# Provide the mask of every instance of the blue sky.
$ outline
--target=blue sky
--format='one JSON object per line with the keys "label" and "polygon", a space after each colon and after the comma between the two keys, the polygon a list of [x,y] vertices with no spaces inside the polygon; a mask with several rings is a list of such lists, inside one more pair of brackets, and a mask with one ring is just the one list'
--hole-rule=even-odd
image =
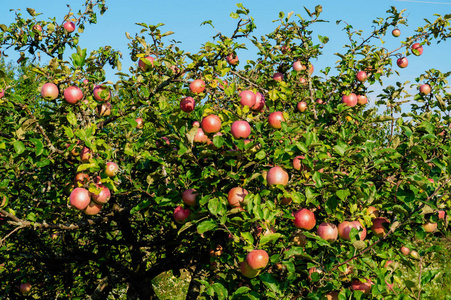
{"label": "blue sky", "polygon": [[[209,41],[216,31],[209,26],[199,26],[204,20],[212,20],[217,30],[229,35],[235,27],[236,21],[229,17],[230,12],[236,11],[235,1],[175,0],[162,1],[116,0],[107,0],[108,10],[103,17],[98,16],[98,24],[88,26],[80,40],[80,47],[88,49],[88,53],[104,45],[110,45],[123,53],[123,71],[127,71],[132,62],[129,56],[125,31],[133,35],[141,29],[134,23],[141,22],[149,24],[165,23],[163,30],[176,32],[172,38],[182,42],[181,49],[196,53],[201,44]],[[387,37],[387,43],[383,46],[389,49],[397,48],[402,37],[413,34],[414,29],[425,24],[423,18],[434,20],[433,13],[451,13],[451,0],[427,1],[398,1],[390,0],[380,1],[330,0],[326,1],[262,0],[245,0],[240,2],[249,9],[256,22],[257,28],[254,35],[259,37],[273,30],[277,24],[271,22],[278,17],[279,11],[289,12],[293,11],[307,17],[303,8],[305,6],[313,11],[316,4],[323,5],[322,18],[331,22],[314,26],[314,35],[328,36],[330,40],[324,55],[314,62],[315,70],[322,69],[327,66],[333,66],[337,59],[332,53],[343,51],[342,46],[348,39],[342,30],[342,24],[337,26],[335,21],[341,18],[356,29],[361,29],[369,34],[374,18],[387,16],[386,11],[391,6],[396,6],[398,10],[407,9],[409,27],[401,26],[402,34],[400,38]],[[74,11],[78,11],[85,0],[58,1],[42,0],[38,1],[16,0],[3,3],[0,7],[1,23],[8,24],[13,20],[14,14],[8,10],[21,8],[24,16],[28,16],[25,7],[31,7],[42,13],[40,17],[43,21],[54,16],[61,21],[68,9],[65,3],[69,2]],[[430,68],[437,68],[443,71],[451,70],[451,60],[447,58],[451,47],[451,41],[439,45],[425,46],[423,55],[419,57],[409,56],[409,68],[403,69],[396,68],[401,74],[399,81],[413,80],[415,75],[419,74]],[[255,58],[256,49],[251,46],[248,51],[242,49],[238,54],[241,61]],[[108,72],[111,80],[115,80],[112,72]]]}

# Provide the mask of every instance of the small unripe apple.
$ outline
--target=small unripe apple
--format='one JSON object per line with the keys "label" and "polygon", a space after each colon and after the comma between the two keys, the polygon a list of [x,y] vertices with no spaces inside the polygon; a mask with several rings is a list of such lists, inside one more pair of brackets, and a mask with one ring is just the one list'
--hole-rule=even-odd
{"label": "small unripe apple", "polygon": [[393,28],[392,35],[395,37],[399,37],[401,35],[401,31],[399,29],[395,28],[394,30]]}
{"label": "small unripe apple", "polygon": [[63,26],[66,31],[66,32],[71,33],[75,30],[75,24],[72,22],[65,22]]}
{"label": "small unripe apple", "polygon": [[42,32],[42,26],[39,24],[37,24],[33,26],[33,30],[37,32]]}
{"label": "small unripe apple", "polygon": [[410,249],[404,246],[403,245],[400,249],[401,253],[406,256],[410,253]]}
{"label": "small unripe apple", "polygon": [[105,174],[109,177],[114,177],[118,173],[119,169],[118,165],[114,162],[107,162],[106,165],[105,170]]}
{"label": "small unripe apple", "polygon": [[366,96],[362,95],[357,95],[357,103],[360,105],[364,105],[368,103],[368,100]]}
{"label": "small unripe apple", "polygon": [[426,232],[431,233],[429,232],[434,232],[437,228],[437,223],[431,222],[426,222],[426,223],[422,225],[422,226],[425,231]]}

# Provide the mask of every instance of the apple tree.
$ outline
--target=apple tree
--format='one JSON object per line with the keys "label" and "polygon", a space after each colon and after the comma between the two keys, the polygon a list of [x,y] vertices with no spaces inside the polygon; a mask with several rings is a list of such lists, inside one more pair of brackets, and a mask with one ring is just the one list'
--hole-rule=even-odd
{"label": "apple tree", "polygon": [[[418,243],[447,230],[451,166],[449,146],[451,98],[447,81],[450,74],[433,69],[417,75],[414,83],[383,84],[397,76],[434,43],[444,42],[451,36],[450,15],[439,16],[400,41],[397,49],[380,48],[375,42],[402,37],[402,26],[408,24],[403,12],[391,6],[386,17],[373,21],[374,30],[362,39],[364,33],[341,21],[350,43],[337,51],[337,63],[321,71],[314,67],[328,45],[329,37],[314,34],[312,27],[321,20],[321,5],[297,15],[278,13],[277,29],[261,37],[252,36],[256,25],[248,9],[239,3],[231,15],[238,23],[228,36],[220,31],[196,53],[186,53],[162,26],[139,23],[140,33],[127,33],[129,54],[125,55],[107,45],[89,53],[78,41],[86,26],[97,23],[97,15],[107,11],[105,0],[88,0],[77,14],[70,9],[64,19],[45,18],[34,10],[16,11],[15,23],[0,26],[1,54],[19,53],[18,66],[1,63],[0,82],[0,213],[1,297],[15,300],[20,294],[30,298],[158,299],[151,281],[162,272],[187,270],[191,276],[186,299],[324,299],[358,298],[397,299],[429,295],[422,287],[441,275],[425,266],[435,247],[417,252]],[[251,43],[256,51],[254,60],[243,61],[238,58]],[[420,274],[419,284],[405,278],[405,270]],[[111,82],[105,68],[114,68],[119,80]],[[131,59],[135,64],[127,71],[122,70],[122,59]],[[215,27],[210,20],[203,24]]]}

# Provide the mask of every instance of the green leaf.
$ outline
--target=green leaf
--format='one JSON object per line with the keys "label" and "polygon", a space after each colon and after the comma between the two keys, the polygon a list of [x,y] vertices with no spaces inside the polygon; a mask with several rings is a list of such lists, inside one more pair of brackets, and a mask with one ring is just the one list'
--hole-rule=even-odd
{"label": "green leaf", "polygon": [[281,292],[279,288],[278,281],[269,273],[265,273],[259,276],[264,285],[277,294],[280,294]]}
{"label": "green leaf", "polygon": [[217,226],[216,222],[213,220],[208,220],[201,222],[197,227],[197,231],[199,234],[203,234],[205,232],[215,229]]}
{"label": "green leaf", "polygon": [[349,195],[350,197],[350,193],[349,190],[338,190],[336,193],[336,194],[343,202]]}
{"label": "green leaf", "polygon": [[239,288],[233,293],[232,298],[233,299],[235,299],[235,297],[239,298],[240,297],[236,297],[242,295],[250,291],[251,290],[250,288],[246,286],[243,286]]}
{"label": "green leaf", "polygon": [[273,243],[279,239],[282,235],[283,234],[277,233],[269,233],[271,234],[264,235],[260,240],[260,244],[261,246],[266,244],[269,243]]}
{"label": "green leaf", "polygon": [[260,160],[262,160],[266,158],[266,152],[263,150],[259,151],[258,153],[256,153],[255,157]]}
{"label": "green leaf", "polygon": [[252,246],[254,242],[254,239],[251,233],[249,232],[242,232],[240,233],[241,235],[248,244]]}
{"label": "green leaf", "polygon": [[15,141],[13,144],[14,148],[16,152],[16,153],[20,155],[21,154],[25,151],[25,147],[23,143],[24,142],[19,141]]}
{"label": "green leaf", "polygon": [[72,125],[76,125],[77,124],[77,120],[76,116],[73,112],[69,112],[71,113],[68,113],[67,118],[68,122]]}
{"label": "green leaf", "polygon": [[213,290],[214,288],[215,294],[219,297],[217,298],[221,300],[223,299],[227,299],[228,297],[228,292],[226,288],[221,284],[217,282],[215,282],[212,286]]}
{"label": "green leaf", "polygon": [[342,141],[340,140],[336,143],[338,144],[334,146],[334,150],[341,156],[343,156],[348,148],[348,145]]}
{"label": "green leaf", "polygon": [[30,140],[35,146],[36,157],[37,156],[38,156],[42,154],[44,149],[44,146],[41,140],[35,139],[30,139]]}

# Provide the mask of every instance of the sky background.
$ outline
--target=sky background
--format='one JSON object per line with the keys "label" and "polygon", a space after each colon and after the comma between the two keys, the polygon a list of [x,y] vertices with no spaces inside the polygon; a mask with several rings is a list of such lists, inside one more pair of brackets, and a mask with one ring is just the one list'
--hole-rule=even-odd
{"label": "sky background", "polygon": [[[104,45],[109,45],[123,53],[123,72],[127,72],[132,63],[127,46],[126,32],[133,36],[141,29],[134,23],[141,22],[149,24],[165,23],[162,31],[175,31],[170,38],[181,42],[180,48],[190,52],[197,52],[200,46],[211,39],[217,32],[209,26],[199,26],[204,20],[212,20],[217,30],[227,35],[231,34],[237,22],[228,15],[237,8],[234,1],[178,0],[126,0],[107,0],[108,11],[102,16],[98,15],[98,23],[87,26],[80,40],[80,47],[88,49],[88,53]],[[319,75],[318,69],[322,69],[328,66],[334,66],[337,59],[334,52],[344,52],[343,45],[348,42],[346,34],[342,31],[343,23],[336,25],[336,20],[343,20],[357,29],[364,29],[364,36],[368,36],[374,19],[389,16],[386,12],[391,6],[396,6],[398,10],[405,9],[409,27],[400,26],[401,38],[395,38],[390,35],[386,37],[387,42],[383,45],[390,50],[398,48],[402,38],[413,34],[415,29],[425,24],[424,19],[435,20],[434,14],[444,14],[451,13],[451,0],[429,1],[405,1],[385,0],[373,1],[337,0],[317,1],[275,0],[242,0],[241,3],[250,10],[250,15],[254,17],[257,28],[253,35],[259,37],[274,30],[277,24],[271,21],[278,18],[279,11],[288,12],[293,11],[297,14],[301,14],[304,18],[308,17],[303,8],[304,6],[313,11],[315,6],[319,4],[323,7],[322,19],[331,21],[327,23],[313,25],[314,35],[329,36],[330,40],[325,49],[323,56],[313,63],[315,67],[315,75]],[[9,9],[21,9],[24,17],[29,17],[26,8],[31,7],[44,14],[38,17],[43,21],[55,16],[60,23],[68,10],[66,3],[70,3],[73,11],[78,12],[85,0],[27,0],[4,1],[0,7],[0,23],[9,25],[14,19],[14,13]],[[451,48],[451,41],[424,47],[423,55],[419,57],[409,56],[409,66],[405,69],[395,68],[402,76],[390,79],[392,85],[397,80],[403,82],[407,80],[413,81],[415,77],[430,68],[436,68],[444,72],[451,70],[451,60],[449,56]],[[249,44],[249,50],[241,50],[237,53],[241,61],[239,66],[244,66],[243,61],[256,58],[256,48]],[[108,80],[115,81],[114,71],[107,71]],[[18,59],[13,54],[10,59]]]}

